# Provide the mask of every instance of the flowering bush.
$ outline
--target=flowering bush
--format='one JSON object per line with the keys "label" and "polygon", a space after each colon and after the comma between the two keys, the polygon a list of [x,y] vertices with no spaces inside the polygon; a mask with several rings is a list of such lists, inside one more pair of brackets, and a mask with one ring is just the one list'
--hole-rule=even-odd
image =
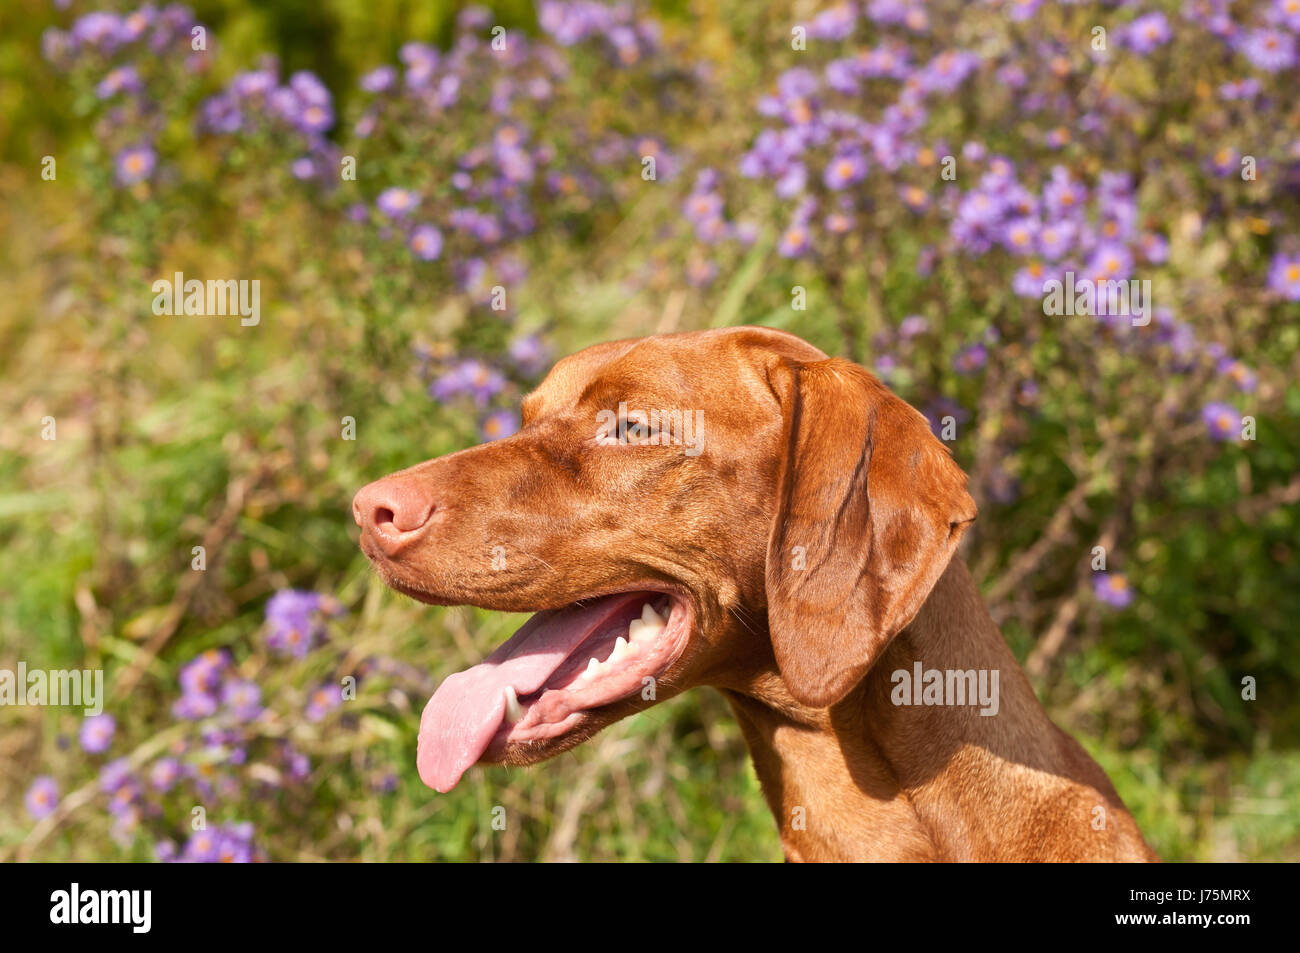
{"label": "flowering bush", "polygon": [[[1294,774],[1300,707],[1245,700],[1243,678],[1295,686],[1300,668],[1285,641],[1300,603],[1294,503],[1300,498],[1300,393],[1294,385],[1300,311],[1300,105],[1294,96],[1300,9],[1293,0],[1251,4],[873,0],[822,5],[807,20],[730,2],[690,23],[630,5],[546,1],[526,27],[502,27],[484,7],[461,9],[441,45],[424,38],[354,55],[355,84],[235,47],[177,3],[128,11],[56,10],[39,47],[83,138],[59,155],[57,212],[80,226],[40,297],[61,321],[86,312],[80,355],[11,400],[77,420],[65,458],[14,446],[20,486],[35,487],[62,466],[87,488],[106,472],[125,488],[112,503],[87,492],[73,508],[96,532],[73,534],[7,620],[48,634],[48,658],[109,669],[110,710],[77,723],[66,713],[26,726],[31,756],[0,836],[22,856],[117,856],[199,861],[332,857],[627,856],[679,856],[655,802],[627,818],[596,810],[586,761],[528,774],[536,799],[500,768],[431,808],[411,769],[416,714],[438,677],[500,641],[509,623],[461,610],[416,610],[383,593],[342,531],[349,494],[371,477],[519,427],[518,402],[558,355],[609,337],[745,322],[784,327],[868,366],[925,414],[968,472],[981,511],[967,556],[997,619],[1056,717],[1085,737],[1164,856],[1201,859],[1231,840],[1233,856],[1294,856],[1300,802],[1258,778]],[[670,723],[625,722],[588,747],[625,797],[646,790],[713,831],[739,818],[730,856],[771,856],[766,819],[738,738],[712,701],[688,697],[668,707]],[[222,319],[149,316],[151,281],[174,273],[261,279],[268,317],[246,335]],[[1212,823],[1190,808],[1196,797],[1256,784],[1281,806],[1274,827],[1246,829],[1226,799]],[[498,846],[465,817],[499,800],[530,821]],[[673,772],[666,751],[685,736],[690,773]],[[627,736],[640,739],[638,767],[618,763]],[[90,851],[65,837],[72,829],[104,835]],[[53,623],[36,609],[49,600],[70,608]],[[186,567],[200,543],[210,566]],[[31,536],[50,535],[37,507]]]}

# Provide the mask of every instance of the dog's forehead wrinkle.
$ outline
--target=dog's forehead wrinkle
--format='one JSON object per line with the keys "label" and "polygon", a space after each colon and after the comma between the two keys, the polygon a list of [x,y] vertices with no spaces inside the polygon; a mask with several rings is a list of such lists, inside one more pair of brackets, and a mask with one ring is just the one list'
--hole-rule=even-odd
{"label": "dog's forehead wrinkle", "polygon": [[677,333],[595,345],[559,361],[539,387],[524,399],[524,420],[582,406],[612,407],[623,401],[650,409],[658,407],[712,408],[726,414],[739,384],[765,393],[767,373],[771,363],[794,351],[806,359],[821,353],[796,337],[770,328],[741,327]]}
{"label": "dog's forehead wrinkle", "polygon": [[523,407],[524,413],[530,417],[544,415],[573,407],[578,403],[583,392],[600,368],[635,345],[638,341],[634,339],[595,345],[561,359],[553,367],[536,389],[524,398]]}

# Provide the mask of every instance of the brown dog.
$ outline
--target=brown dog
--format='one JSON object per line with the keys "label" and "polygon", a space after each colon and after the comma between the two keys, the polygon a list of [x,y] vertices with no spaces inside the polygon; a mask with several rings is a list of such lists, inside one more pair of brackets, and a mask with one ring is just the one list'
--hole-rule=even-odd
{"label": "brown dog", "polygon": [[522,428],[510,438],[431,460],[364,487],[353,502],[363,549],[389,586],[424,602],[538,613],[483,663],[446,679],[425,708],[417,763],[425,783],[444,792],[476,761],[533,764],[571,748],[611,723],[698,684],[721,689],[739,718],[789,860],[1155,860],[1103,770],[1047,717],[954,550],[976,513],[963,473],[918,413],[861,367],[826,355],[794,335],[763,328],[734,328],[595,345],[561,361],[523,402]]}

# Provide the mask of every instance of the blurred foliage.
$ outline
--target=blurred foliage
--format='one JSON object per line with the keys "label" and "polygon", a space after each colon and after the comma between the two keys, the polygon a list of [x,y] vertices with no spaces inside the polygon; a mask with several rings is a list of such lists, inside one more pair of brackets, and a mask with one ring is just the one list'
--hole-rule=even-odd
{"label": "blurred foliage", "polygon": [[[223,137],[194,131],[200,105],[270,52],[282,78],[307,69],[324,80],[341,121],[309,148],[332,163],[371,103],[357,81],[413,40],[448,49],[460,5],[412,0],[193,4],[215,40],[203,73],[152,72],[161,174],[134,188],[118,187],[91,77],[55,70],[41,55],[41,33],[93,8],[14,0],[0,7],[0,461],[0,666],[106,667],[110,689],[140,679],[108,704],[119,725],[110,753],[88,757],[76,745],[78,717],[61,708],[0,709],[0,837],[0,855],[46,859],[151,858],[159,830],[184,837],[190,801],[175,796],[124,834],[99,799],[95,774],[112,755],[148,760],[183,743],[188,727],[170,716],[182,667],[206,649],[229,648],[240,676],[257,680],[270,715],[260,732],[311,757],[302,783],[251,783],[214,800],[214,819],[255,822],[255,840],[271,859],[781,859],[775,834],[737,728],[720,696],[702,689],[620,723],[572,753],[535,769],[477,769],[449,796],[430,796],[413,771],[417,715],[432,684],[483,656],[521,621],[471,609],[426,609],[383,589],[356,548],[348,505],[354,490],[377,476],[479,441],[482,414],[461,401],[432,402],[424,386],[454,358],[498,358],[520,336],[541,335],[556,356],[610,338],[744,322],[776,325],[871,364],[886,350],[899,358],[888,382],[931,415],[947,401],[969,413],[954,447],[982,510],[966,555],[1050,713],[1103,763],[1154,847],[1170,861],[1300,858],[1300,664],[1294,651],[1300,591],[1295,480],[1300,468],[1299,306],[1260,295],[1273,235],[1298,232],[1297,191],[1285,186],[1252,207],[1202,178],[1198,142],[1243,120],[1175,98],[1169,86],[1195,74],[1197,47],[1108,75],[1135,109],[1106,154],[1075,153],[1079,168],[1143,171],[1141,208],[1170,241],[1166,280],[1198,332],[1259,370],[1256,441],[1211,444],[1197,414],[1219,384],[1208,371],[1167,372],[1152,356],[1090,326],[1050,327],[1007,288],[1007,262],[942,254],[931,275],[916,268],[939,229],[890,205],[893,183],[868,198],[847,244],[808,260],[778,254],[791,202],[731,174],[761,127],[753,105],[797,59],[780,5],[655,3],[666,52],[618,72],[593,47],[574,46],[571,75],[542,106],[521,108],[516,121],[538,137],[553,136],[591,190],[530,196],[542,226],[519,234],[487,268],[526,265],[528,281],[505,320],[484,307],[479,285],[413,260],[372,209],[355,222],[346,209],[400,185],[423,188],[426,203],[450,201],[446,170],[493,127],[488,84],[465,90],[474,114],[425,125],[391,108],[352,186],[329,191],[288,174],[298,145],[276,126]],[[261,278],[264,317],[255,330],[223,317],[154,317],[143,289],[170,273]],[[757,229],[751,240],[708,248],[717,281],[683,282],[681,271],[703,253],[682,231],[682,205],[703,168],[725,170],[718,192]],[[343,606],[323,649],[287,664],[264,645],[266,599],[287,587],[328,593]],[[1018,156],[1029,133],[1002,120],[1015,103],[988,76],[935,110],[936,135]],[[401,664],[364,681],[357,700],[318,723],[296,718],[313,686],[377,658]],[[605,133],[655,136],[679,173],[645,189],[632,153],[586,167]],[[1135,590],[1131,607],[1112,609],[1090,593],[1086,562],[1101,539]],[[956,30],[972,46],[1029,41],[990,7],[962,18]],[[37,774],[59,779],[65,812],[35,826],[21,802]],[[531,3],[500,3],[491,22],[539,35]],[[955,355],[976,342],[992,342],[983,374],[954,374]],[[537,373],[503,363],[509,378],[494,403],[507,409]],[[1056,35],[1087,35],[1088,13],[1051,9]],[[217,528],[206,574],[192,584],[191,550]],[[908,345],[896,332],[906,314],[927,317],[930,332]],[[1288,127],[1295,109],[1277,103],[1250,128]],[[57,183],[39,181],[41,155],[59,156]],[[790,309],[791,286],[807,287],[810,310]],[[1259,701],[1242,702],[1242,677],[1257,678]],[[357,441],[338,439],[343,416],[357,419]],[[58,440],[39,439],[44,415],[57,418]],[[1063,643],[1042,653],[1043,634],[1062,626]],[[1026,379],[1038,387],[1031,407],[1014,396]],[[505,833],[489,827],[495,805],[511,819]]]}

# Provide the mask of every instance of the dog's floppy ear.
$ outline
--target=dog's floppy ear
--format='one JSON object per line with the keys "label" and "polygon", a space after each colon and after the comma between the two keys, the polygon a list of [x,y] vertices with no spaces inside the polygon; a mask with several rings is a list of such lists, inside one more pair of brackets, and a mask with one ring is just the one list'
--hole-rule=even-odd
{"label": "dog's floppy ear", "polygon": [[820,708],[837,702],[862,678],[894,635],[912,620],[946,566],[977,508],[965,488],[966,478],[922,416],[860,366],[835,358],[807,363],[786,363],[773,370],[771,380],[781,401],[784,420],[781,470],[765,575],[769,626],[777,664],[791,694],[801,703]]}

